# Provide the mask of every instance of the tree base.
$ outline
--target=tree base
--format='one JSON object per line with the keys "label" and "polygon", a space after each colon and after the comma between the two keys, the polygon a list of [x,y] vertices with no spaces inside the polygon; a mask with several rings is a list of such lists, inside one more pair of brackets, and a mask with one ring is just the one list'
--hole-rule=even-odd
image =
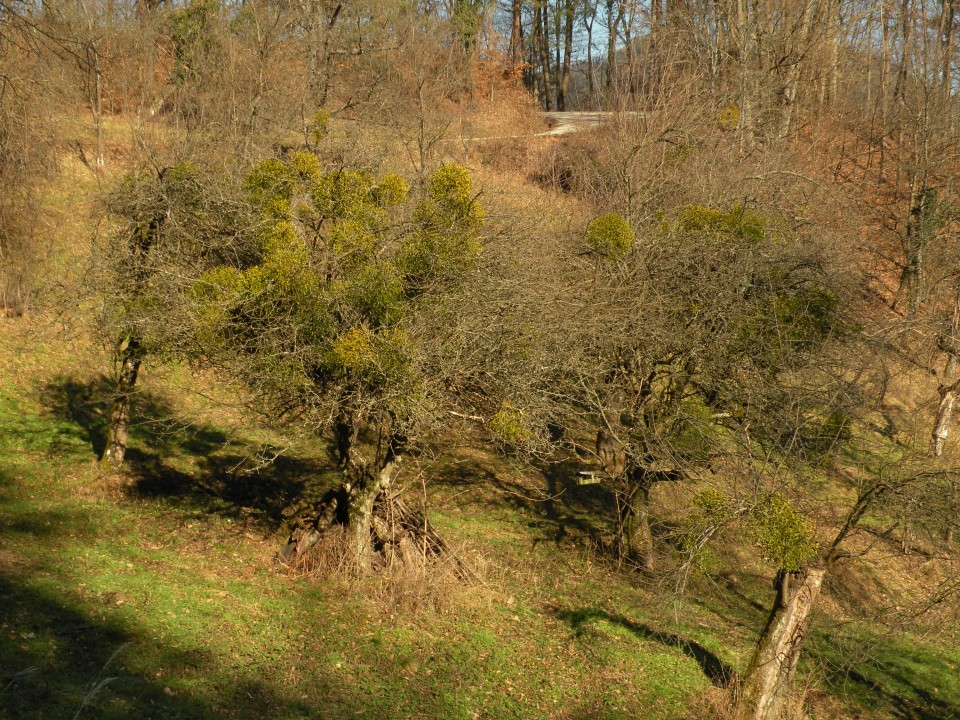
{"label": "tree base", "polygon": [[369,524],[369,551],[364,559],[358,558],[349,531],[349,519],[346,514],[346,492],[341,488],[330,492],[320,501],[315,518],[293,530],[279,553],[279,560],[289,566],[324,574],[336,572],[353,574],[364,570],[379,572],[389,568],[423,566],[429,563],[449,563],[456,573],[464,579],[470,574],[466,567],[422,513],[409,507],[396,492],[382,491],[374,502]]}

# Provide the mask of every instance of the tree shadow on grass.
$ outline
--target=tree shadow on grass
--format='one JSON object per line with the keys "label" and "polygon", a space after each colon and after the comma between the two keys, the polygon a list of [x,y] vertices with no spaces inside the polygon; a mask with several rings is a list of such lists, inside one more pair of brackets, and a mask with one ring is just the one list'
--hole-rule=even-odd
{"label": "tree shadow on grass", "polygon": [[[443,466],[442,481],[447,486],[464,490],[478,490],[471,497],[471,502],[493,510],[505,503],[534,517],[527,524],[543,533],[534,543],[546,542],[584,544],[602,548],[610,543],[616,506],[613,494],[605,485],[578,485],[578,472],[585,467],[584,463],[573,460],[544,464],[531,470],[531,475],[541,474],[544,485],[536,487],[518,480],[505,473],[498,472],[481,462],[470,460]],[[489,488],[496,492],[493,496],[483,492]]]}
{"label": "tree shadow on grass", "polygon": [[[126,603],[118,603],[118,594],[92,577],[77,585],[76,576],[83,567],[71,568],[67,577],[57,553],[57,540],[64,537],[75,548],[97,545],[104,535],[101,524],[107,509],[84,525],[77,525],[70,514],[52,513],[20,493],[18,479],[0,475],[0,518],[33,514],[36,520],[27,528],[0,523],[0,718],[15,720],[45,720],[52,718],[123,720],[208,720],[219,717],[234,720],[301,720],[330,717],[411,717],[415,708],[430,707],[430,717],[463,716],[462,703],[435,680],[426,682],[421,674],[402,681],[406,708],[331,670],[322,658],[323,643],[291,632],[311,629],[310,619],[298,624],[303,597],[291,600],[290,634],[274,635],[275,617],[256,612],[247,625],[224,623],[215,611],[208,616],[196,612],[199,598],[187,596],[180,619],[168,612],[170,579],[160,579]],[[275,644],[259,645],[254,638],[264,629]],[[141,582],[121,584],[123,594],[135,593]],[[151,582],[149,565],[137,568],[143,582]],[[116,560],[133,547],[116,548]],[[225,607],[235,609],[232,598],[227,598]]]}
{"label": "tree shadow on grass", "polygon": [[[114,384],[107,376],[101,376],[93,380],[83,381],[67,377],[58,377],[42,386],[40,390],[41,400],[51,414],[76,425],[78,437],[87,441],[98,459],[102,457],[105,450],[110,403],[115,391]],[[176,445],[181,445],[192,440],[182,433],[182,424],[175,423],[173,409],[164,399],[150,392],[138,391],[132,397],[132,421],[130,429],[131,441],[145,441],[158,451],[172,451]],[[210,449],[211,443],[227,441],[226,437],[214,431],[209,433],[201,433],[201,444],[195,448],[198,452]]]}
{"label": "tree shadow on grass", "polygon": [[224,661],[202,649],[178,647],[155,638],[134,622],[120,621],[108,607],[101,610],[96,599],[79,600],[36,580],[0,570],[0,607],[4,607],[0,631],[0,717],[16,720],[45,720],[49,718],[175,720],[206,720],[223,717],[235,720],[298,719],[322,717],[352,717],[366,714],[373,702],[361,693],[342,692],[338,681],[332,677],[313,677],[308,700],[290,697],[291,689],[282,687],[284,667],[273,661],[268,665],[248,668],[218,665]]}
{"label": "tree shadow on grass", "polygon": [[578,610],[557,609],[555,614],[561,619],[569,623],[577,634],[583,633],[588,624],[596,620],[603,620],[627,629],[642,639],[652,640],[667,646],[676,648],[696,662],[716,687],[727,687],[735,677],[735,670],[723,661],[715,654],[697,642],[683,638],[678,635],[657,630],[645,624],[637,622],[618,614],[613,614],[598,608],[583,608]]}
{"label": "tree shadow on grass", "polygon": [[900,720],[942,720],[946,718],[960,718],[960,695],[957,691],[956,670],[947,666],[943,658],[933,657],[911,642],[893,638],[875,639],[864,648],[850,650],[851,639],[825,632],[819,634],[813,651],[827,669],[826,685],[849,702],[887,710],[891,716]]}
{"label": "tree shadow on grass", "polygon": [[[65,598],[39,590],[9,574],[0,572],[0,604],[5,608],[0,641],[0,715],[13,718],[73,717],[79,711],[80,717],[136,717],[202,718],[211,716],[210,708],[191,699],[170,696],[160,685],[144,676],[126,671],[124,665],[138,639],[129,631],[98,619],[94,611],[86,613],[68,606]],[[206,660],[195,654],[167,650],[159,653],[158,667],[202,667]]]}
{"label": "tree shadow on grass", "polygon": [[[217,706],[231,706],[227,717],[311,717],[311,709],[282,696],[275,688],[254,678],[244,679],[242,688],[221,687],[213,697],[186,690],[182,684],[174,691],[158,679],[161,674],[202,677],[212,668],[213,660],[204,649],[178,648],[161,641],[140,627],[132,615],[122,615],[111,593],[80,595],[72,580],[64,577],[56,559],[61,542],[92,543],[102,527],[78,506],[53,510],[42,508],[19,491],[20,480],[0,473],[0,617],[0,717],[21,720],[44,720],[48,718],[151,718],[177,720],[223,717]],[[249,682],[258,686],[257,702],[236,700]]]}
{"label": "tree shadow on grass", "polygon": [[[457,463],[443,469],[443,483],[462,490],[488,488],[497,492],[495,496],[478,492],[473,494],[474,502],[492,510],[504,502],[535,517],[527,522],[528,526],[540,531],[540,537],[534,538],[533,544],[553,543],[559,547],[570,545],[586,546],[600,556],[616,560],[618,568],[636,568],[635,578],[642,579],[642,570],[630,560],[618,557],[619,545],[616,533],[618,511],[617,494],[609,482],[586,482],[581,472],[598,469],[586,460],[571,454],[566,458],[552,462],[541,462],[532,466],[527,476],[543,480],[539,487],[533,482],[524,482],[474,460]],[[654,519],[650,526],[659,550],[676,546],[680,527]]]}
{"label": "tree shadow on grass", "polygon": [[251,523],[271,531],[277,529],[298,507],[310,507],[312,503],[319,500],[330,486],[339,481],[339,475],[327,465],[306,459],[279,457],[254,472],[244,471],[242,467],[249,456],[238,454],[222,454],[218,456],[200,456],[190,473],[173,466],[163,455],[133,447],[128,450],[126,474],[133,480],[127,491],[133,496],[142,499],[160,499],[190,506],[211,514]]}
{"label": "tree shadow on grass", "polygon": [[[127,490],[133,497],[159,499],[190,506],[205,512],[248,522],[273,530],[282,524],[294,506],[319,499],[338,476],[329,462],[280,454],[283,449],[250,443],[242,439],[232,438],[219,428],[180,420],[171,406],[161,397],[147,391],[139,391],[133,396],[129,445],[123,471],[131,480]],[[79,437],[85,440],[99,458],[104,450],[112,383],[107,377],[81,382],[71,378],[58,378],[42,387],[41,398],[52,414],[73,424]]]}

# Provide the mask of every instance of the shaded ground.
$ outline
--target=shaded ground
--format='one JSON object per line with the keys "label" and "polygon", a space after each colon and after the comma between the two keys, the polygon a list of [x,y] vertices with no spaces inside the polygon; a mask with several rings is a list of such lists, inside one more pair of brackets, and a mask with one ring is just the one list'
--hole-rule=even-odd
{"label": "shaded ground", "polygon": [[[340,478],[331,464],[319,459],[294,456],[286,448],[251,443],[212,426],[185,422],[162,397],[141,389],[133,398],[129,448],[124,471],[131,480],[126,490],[133,496],[162,498],[192,505],[207,512],[256,523],[275,530],[295,509],[318,498]],[[43,386],[41,399],[50,413],[75,425],[79,436],[88,442],[93,453],[99,458],[104,452],[111,385],[106,378],[83,382],[69,377],[59,377]]]}
{"label": "shaded ground", "polygon": [[557,616],[568,622],[578,635],[594,621],[602,620],[625,628],[639,637],[657,642],[669,647],[675,648],[695,661],[713,684],[719,687],[727,687],[736,676],[735,670],[716,655],[699,643],[674,634],[657,630],[646,624],[633,621],[619,614],[612,614],[599,608],[585,608],[574,610],[557,609]]}

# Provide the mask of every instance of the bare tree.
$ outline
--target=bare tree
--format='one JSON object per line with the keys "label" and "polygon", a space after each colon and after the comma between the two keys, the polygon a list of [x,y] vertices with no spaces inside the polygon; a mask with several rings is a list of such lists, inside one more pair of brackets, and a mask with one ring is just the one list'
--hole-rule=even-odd
{"label": "bare tree", "polygon": [[245,203],[230,194],[214,174],[203,172],[193,163],[183,162],[173,166],[145,169],[128,177],[106,200],[107,209],[121,224],[120,229],[103,240],[94,250],[90,289],[103,298],[100,326],[102,338],[114,351],[113,393],[102,460],[118,467],[123,463],[127,448],[132,398],[142,363],[149,357],[189,357],[196,354],[197,346],[191,343],[190,323],[185,300],[192,280],[209,267],[250,253],[256,227]]}
{"label": "bare tree", "polygon": [[41,202],[45,184],[56,173],[56,129],[52,110],[62,89],[40,59],[44,35],[37,30],[38,19],[30,6],[14,3],[0,3],[0,313],[17,317],[27,310],[44,255],[39,226],[44,215]]}

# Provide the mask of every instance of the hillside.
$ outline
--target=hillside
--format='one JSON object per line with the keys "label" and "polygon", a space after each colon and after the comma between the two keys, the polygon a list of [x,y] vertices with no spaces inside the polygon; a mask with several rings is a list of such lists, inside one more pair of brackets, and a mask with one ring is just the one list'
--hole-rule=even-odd
{"label": "hillside", "polygon": [[[473,570],[469,581],[415,568],[386,577],[347,579],[282,568],[276,556],[296,509],[338,480],[322,442],[265,429],[229,388],[185,366],[146,367],[137,393],[127,467],[119,474],[98,463],[109,393],[103,373],[110,360],[88,337],[83,312],[61,307],[2,322],[2,533],[4,713],[10,717],[278,718],[321,717],[713,718],[725,712],[724,689],[748,659],[772,596],[770,568],[734,539],[722,542],[699,565],[682,596],[676,594],[672,575],[647,580],[610,558],[612,496],[603,486],[576,484],[577,462],[533,468],[496,455],[473,433],[444,440],[436,457],[425,456],[399,479]],[[880,547],[854,568],[839,572],[830,585],[801,668],[803,706],[808,718],[946,718],[960,712],[955,623],[950,615],[909,623],[912,602],[949,573],[949,560]],[[79,168],[49,197],[59,218],[58,263],[74,264],[96,190]],[[657,498],[663,529],[683,519],[684,498],[666,488]],[[523,203],[557,200],[497,173],[482,176],[497,188],[512,182]]]}
{"label": "hillside", "polygon": [[[245,457],[266,445],[290,442],[245,422],[241,411],[194,394],[213,390],[178,369],[145,377],[127,470],[119,475],[99,470],[91,442],[101,418],[90,361],[100,353],[42,316],[3,324],[2,464],[3,708],[7,717],[204,718],[383,717],[715,718],[723,703],[718,687],[747,660],[771,595],[769,572],[734,546],[722,548],[681,598],[665,586],[647,584],[596,553],[593,537],[606,531],[603,494],[564,475],[549,477],[513,467],[485,451],[451,448],[426,467],[429,515],[478,571],[474,581],[426,586],[422,575],[348,581],[285,571],[275,563],[286,509],[332,473],[322,448],[296,443],[273,464],[251,475],[235,470]],[[960,711],[956,625],[949,623],[897,632],[891,602],[912,590],[904,580],[938,574],[936,561],[919,554],[896,560],[881,549],[873,561],[839,577],[815,623],[811,652],[801,671],[809,718],[948,718]]]}
{"label": "hillside", "polygon": [[[691,718],[695,720],[930,720],[960,717],[960,579],[957,573],[960,455],[955,426],[960,387],[960,99],[953,80],[960,63],[954,3],[717,2],[341,2],[0,3],[0,718]],[[576,105],[591,121],[556,125]]]}

